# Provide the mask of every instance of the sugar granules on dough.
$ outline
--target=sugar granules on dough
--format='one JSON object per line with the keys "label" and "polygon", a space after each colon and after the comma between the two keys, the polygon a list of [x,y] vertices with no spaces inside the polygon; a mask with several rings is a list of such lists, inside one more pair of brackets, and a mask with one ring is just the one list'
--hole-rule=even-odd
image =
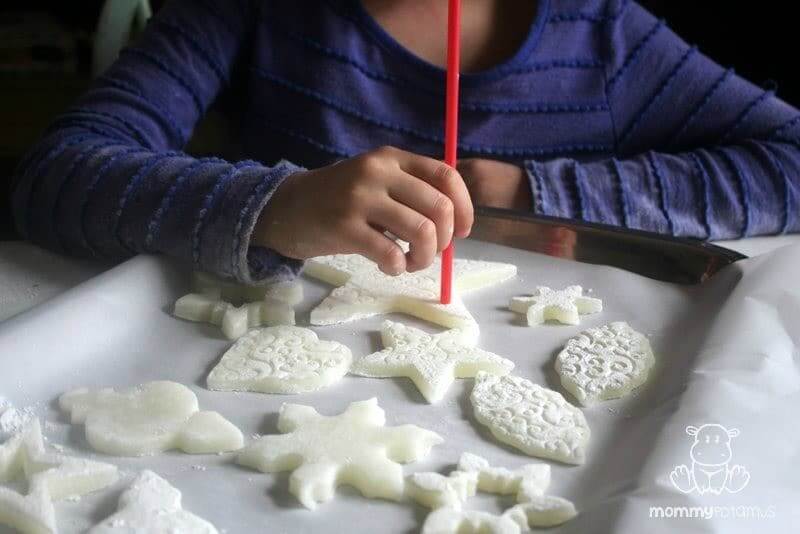
{"label": "sugar granules on dough", "polygon": [[0,397],[0,441],[6,440],[23,429],[26,425],[35,415],[34,408],[30,406],[18,409],[13,406],[7,399]]}

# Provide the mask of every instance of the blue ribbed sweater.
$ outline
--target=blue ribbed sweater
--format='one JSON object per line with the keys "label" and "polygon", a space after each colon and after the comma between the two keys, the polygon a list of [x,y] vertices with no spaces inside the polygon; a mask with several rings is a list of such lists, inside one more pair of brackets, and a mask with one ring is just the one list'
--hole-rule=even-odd
{"label": "blue ribbed sweater", "polygon": [[[444,72],[404,49],[368,15],[358,0],[173,0],[156,16],[145,32],[74,106],[58,117],[21,165],[13,184],[12,200],[15,223],[22,234],[42,245],[70,253],[121,259],[140,252],[161,252],[188,261],[193,267],[250,282],[296,273],[300,263],[249,243],[259,213],[281,181],[300,167],[317,167],[387,143],[425,155],[442,156]],[[738,77],[688,45],[632,0],[541,0],[527,38],[513,57],[487,71],[463,75],[459,155],[512,161],[528,170],[537,212],[685,236],[713,239],[800,231],[800,114],[773,94]],[[240,161],[192,157],[180,151],[210,104],[222,95],[243,155]]]}

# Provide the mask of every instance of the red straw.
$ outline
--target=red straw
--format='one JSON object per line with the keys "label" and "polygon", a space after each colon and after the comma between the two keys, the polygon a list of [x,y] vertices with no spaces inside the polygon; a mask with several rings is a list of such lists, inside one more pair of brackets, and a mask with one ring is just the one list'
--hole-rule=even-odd
{"label": "red straw", "polygon": [[[455,168],[457,152],[458,106],[459,83],[460,45],[460,0],[449,0],[448,19],[448,26],[446,96],[445,141],[445,163]],[[452,240],[442,252],[441,263],[441,277],[440,300],[441,304],[449,304],[451,300],[452,286],[452,272],[454,249]]]}

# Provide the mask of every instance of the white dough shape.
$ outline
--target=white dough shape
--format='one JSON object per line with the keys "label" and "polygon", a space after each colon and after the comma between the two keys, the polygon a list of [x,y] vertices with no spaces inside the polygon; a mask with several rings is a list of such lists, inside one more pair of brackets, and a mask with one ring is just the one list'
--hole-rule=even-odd
{"label": "white dough shape", "polygon": [[480,372],[476,378],[471,397],[476,419],[488,427],[497,439],[518,449],[531,456],[555,460],[570,464],[580,464],[584,462],[590,435],[590,431],[583,413],[577,408],[566,401],[562,395],[523,378],[509,375],[500,376]]}
{"label": "white dough shape", "polygon": [[422,528],[421,534],[520,534],[522,530],[517,518],[507,514],[499,515],[481,511],[459,509],[443,507],[435,510],[428,515]]}
{"label": "white dough shape", "polygon": [[487,460],[471,453],[463,453],[458,464],[458,472],[471,473],[477,475],[477,489],[483,492],[504,495],[514,494],[519,503],[529,502],[544,494],[551,482],[551,470],[548,464],[527,464],[515,470],[499,467],[492,467]]}
{"label": "white dough shape", "polygon": [[537,287],[536,293],[532,296],[512,298],[509,306],[512,311],[526,315],[528,326],[541,324],[549,320],[571,325],[576,325],[580,323],[579,315],[598,313],[602,311],[602,300],[595,298],[583,296],[582,286],[574,285],[561,290],[554,290],[544,286]]}
{"label": "white dough shape", "polygon": [[117,533],[134,534],[168,534],[172,533],[189,534],[217,534],[217,530],[212,524],[193,514],[182,509],[180,492],[165,480],[152,471],[145,470],[138,476],[127,490],[123,492],[119,499],[117,512],[89,530],[87,534],[113,534]]}
{"label": "white dough shape", "polygon": [[390,321],[385,321],[382,326],[382,339],[385,349],[362,358],[356,362],[351,370],[352,374],[370,377],[390,377],[403,376],[411,379],[428,402],[433,403],[439,401],[445,394],[455,379],[473,377],[480,371],[501,375],[508,374],[514,367],[513,362],[490,352],[477,348],[478,333],[476,329],[453,329],[440,333],[431,335],[419,329]]}
{"label": "white dough shape", "polygon": [[0,483],[14,481],[21,478],[27,483],[27,493],[23,495],[9,488],[0,487],[0,525],[7,525],[21,532],[35,534],[57,532],[53,502],[59,500],[78,497],[113,484],[118,478],[117,468],[109,464],[73,458],[59,454],[46,453],[39,420],[34,418],[25,428],[0,445]]}
{"label": "white dough shape", "polygon": [[378,406],[377,398],[351,403],[341,415],[323,416],[312,407],[294,404],[283,404],[279,415],[278,429],[283,435],[266,435],[239,452],[238,463],[265,472],[292,471],[289,490],[306,508],[315,509],[318,503],[332,499],[338,485],[346,484],[355,487],[366,497],[400,500],[405,490],[401,464],[418,460],[427,455],[432,447],[444,441],[439,435],[414,425],[385,427],[385,411]]}
{"label": "white dough shape", "polygon": [[304,273],[337,287],[311,313],[311,323],[317,325],[327,325],[353,321],[376,315],[394,312],[407,314],[449,328],[467,327],[476,328],[477,324],[460,299],[460,294],[486,287],[508,280],[516,275],[516,266],[508,264],[469,260],[454,260],[453,271],[453,297],[450,304],[444,305],[439,302],[441,260],[438,256],[429,267],[414,273],[405,272],[396,276],[389,276],[380,271],[375,263],[359,255],[351,254],[316,257],[306,261]]}
{"label": "white dough shape", "polygon": [[347,373],[352,361],[351,351],[339,342],[320,340],[313,330],[292,326],[277,326],[252,330],[238,339],[232,347],[225,352],[220,361],[208,375],[207,384],[210,389],[224,391],[249,391],[267,393],[297,393],[313,391],[329,385],[339,380]]}
{"label": "white dough shape", "polygon": [[448,477],[434,472],[413,473],[406,478],[406,494],[417,503],[432,509],[447,507],[460,509],[467,499],[476,494],[478,479],[477,473],[469,472],[454,471]]}
{"label": "white dough shape", "polygon": [[[236,339],[252,328],[260,326],[291,325],[295,324],[294,306],[303,300],[302,284],[295,282],[279,282],[274,284],[249,286],[219,279],[203,273],[195,273],[193,286],[195,292],[185,295],[177,300],[174,307],[174,316],[188,320],[198,322],[207,322],[220,327],[227,338]],[[242,302],[241,306],[236,306],[232,302]]]}
{"label": "white dough shape", "polygon": [[197,397],[189,388],[175,382],[159,381],[148,383],[118,392],[109,388],[93,392],[83,388],[66,393],[58,400],[62,409],[70,414],[72,424],[84,423],[87,441],[95,450],[112,455],[127,456],[136,456],[155,453],[171,449],[180,449],[188,453],[202,454],[236,450],[243,446],[243,435],[235,426],[215,411],[199,411]]}
{"label": "white dough shape", "polygon": [[655,359],[650,343],[644,335],[634,330],[626,322],[615,322],[601,327],[588,329],[570,340],[556,358],[555,369],[560,376],[563,387],[568,391],[583,405],[590,405],[598,401],[623,397],[646,381],[650,370],[655,363]]}
{"label": "white dough shape", "polygon": [[515,520],[524,531],[530,528],[546,528],[559,525],[574,518],[577,512],[572,502],[560,497],[548,495],[537,495],[527,502],[515,506],[506,511],[504,515]]}

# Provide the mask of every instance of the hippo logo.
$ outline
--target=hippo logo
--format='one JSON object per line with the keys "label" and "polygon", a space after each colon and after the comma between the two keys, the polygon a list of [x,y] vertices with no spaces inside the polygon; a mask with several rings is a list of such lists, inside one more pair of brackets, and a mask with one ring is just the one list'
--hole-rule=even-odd
{"label": "hippo logo", "polygon": [[750,479],[750,474],[744,466],[731,463],[732,454],[731,440],[739,435],[739,429],[728,429],[718,424],[705,424],[699,427],[687,426],[686,433],[694,438],[690,451],[691,465],[677,465],[670,474],[670,479],[675,488],[686,494],[696,492],[701,495],[708,493],[719,495],[724,492],[737,493],[746,487]]}

